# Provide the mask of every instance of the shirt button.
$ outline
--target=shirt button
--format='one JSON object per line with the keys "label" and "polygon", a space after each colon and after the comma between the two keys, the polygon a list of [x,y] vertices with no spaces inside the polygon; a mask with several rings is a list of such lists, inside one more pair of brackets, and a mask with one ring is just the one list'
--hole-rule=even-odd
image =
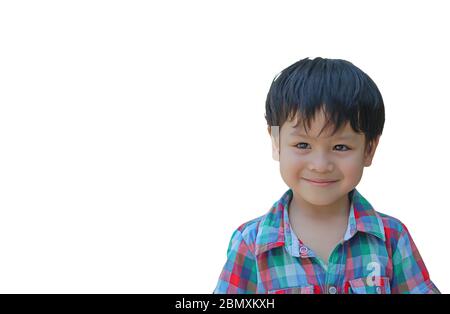
{"label": "shirt button", "polygon": [[301,246],[300,249],[300,254],[302,255],[306,255],[308,251],[308,248],[304,246]]}
{"label": "shirt button", "polygon": [[337,292],[337,291],[336,287],[332,286],[330,286],[328,292],[329,290],[329,294],[336,294]]}

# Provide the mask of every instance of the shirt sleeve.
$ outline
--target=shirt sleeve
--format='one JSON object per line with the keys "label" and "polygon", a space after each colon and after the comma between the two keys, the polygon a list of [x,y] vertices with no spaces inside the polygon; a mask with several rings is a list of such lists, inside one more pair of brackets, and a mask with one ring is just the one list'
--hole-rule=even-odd
{"label": "shirt sleeve", "polygon": [[431,280],[428,272],[421,256],[410,234],[405,225],[402,224],[403,229],[401,233],[398,242],[397,247],[393,253],[393,278],[391,284],[391,289],[392,293],[403,294],[440,294],[440,292]]}
{"label": "shirt sleeve", "polygon": [[256,293],[257,287],[257,267],[256,258],[249,248],[240,231],[236,230],[233,234],[230,241],[227,252],[227,260],[220,275],[217,285],[213,293],[216,294],[252,294]]}

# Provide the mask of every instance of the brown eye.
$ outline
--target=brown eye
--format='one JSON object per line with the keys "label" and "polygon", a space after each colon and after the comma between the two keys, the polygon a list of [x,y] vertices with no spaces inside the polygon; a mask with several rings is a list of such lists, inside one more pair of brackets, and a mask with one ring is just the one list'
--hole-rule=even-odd
{"label": "brown eye", "polygon": [[340,145],[335,145],[335,147],[341,147],[344,149],[336,149],[339,151],[347,151],[351,149],[349,147],[345,145],[339,144]]}
{"label": "brown eye", "polygon": [[302,142],[298,144],[297,143],[296,147],[301,149],[305,149],[306,148],[305,145],[310,145],[307,143]]}

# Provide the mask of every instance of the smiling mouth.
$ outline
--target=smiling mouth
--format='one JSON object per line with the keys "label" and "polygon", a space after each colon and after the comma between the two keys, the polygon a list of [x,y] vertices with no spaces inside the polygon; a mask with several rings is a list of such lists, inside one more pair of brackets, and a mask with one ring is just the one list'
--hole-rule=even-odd
{"label": "smiling mouth", "polygon": [[329,181],[315,181],[304,178],[302,178],[306,181],[311,184],[315,186],[321,187],[325,187],[331,185],[339,180]]}
{"label": "smiling mouth", "polygon": [[318,183],[330,183],[337,182],[337,180],[320,180],[312,179],[302,178],[304,179],[311,182]]}

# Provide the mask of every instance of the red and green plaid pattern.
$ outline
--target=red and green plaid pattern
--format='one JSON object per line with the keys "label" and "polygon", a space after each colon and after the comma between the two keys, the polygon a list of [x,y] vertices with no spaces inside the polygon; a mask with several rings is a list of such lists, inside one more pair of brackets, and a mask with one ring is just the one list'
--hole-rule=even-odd
{"label": "red and green plaid pattern", "polygon": [[214,293],[248,294],[255,293],[303,293],[307,294],[328,293],[351,293],[360,294],[375,293],[379,294],[396,293],[441,293],[430,279],[428,272],[416,246],[405,225],[397,219],[375,211],[367,200],[354,188],[349,194],[351,203],[348,226],[343,241],[339,243],[331,254],[327,264],[296,237],[291,228],[288,217],[288,206],[293,194],[290,188],[272,207],[266,214],[245,223],[235,230],[231,238],[227,252],[227,260],[221,273]]}

